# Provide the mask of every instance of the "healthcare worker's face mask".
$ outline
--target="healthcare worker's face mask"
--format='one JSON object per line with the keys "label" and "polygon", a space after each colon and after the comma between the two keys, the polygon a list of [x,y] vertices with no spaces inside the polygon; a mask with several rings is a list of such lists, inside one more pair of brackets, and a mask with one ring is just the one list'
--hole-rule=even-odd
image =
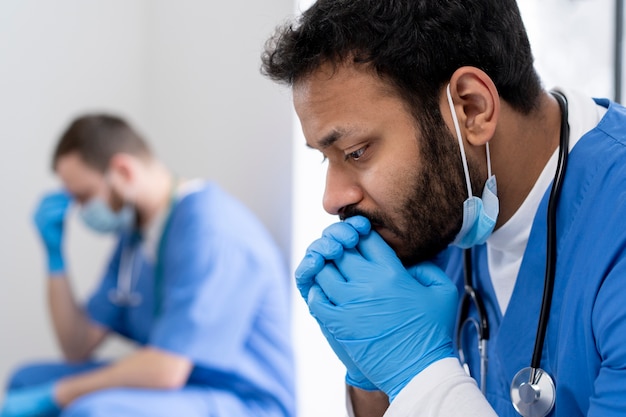
{"label": "healthcare worker's face mask", "polygon": [[492,233],[495,226],[497,217],[499,210],[499,201],[497,197],[496,177],[491,173],[491,164],[489,150],[489,143],[486,144],[486,151],[488,171],[488,178],[485,184],[481,199],[473,195],[465,151],[458,120],[455,110],[450,91],[450,85],[448,84],[446,89],[447,97],[457,137],[459,143],[468,193],[468,197],[463,204],[463,219],[461,228],[452,244],[462,248],[467,248],[484,243]]}
{"label": "healthcare worker's face mask", "polygon": [[114,211],[101,197],[94,197],[82,206],[80,213],[82,219],[87,226],[97,232],[102,233],[115,233],[131,229],[134,224],[136,215],[134,207],[130,204],[126,203],[119,211]]}

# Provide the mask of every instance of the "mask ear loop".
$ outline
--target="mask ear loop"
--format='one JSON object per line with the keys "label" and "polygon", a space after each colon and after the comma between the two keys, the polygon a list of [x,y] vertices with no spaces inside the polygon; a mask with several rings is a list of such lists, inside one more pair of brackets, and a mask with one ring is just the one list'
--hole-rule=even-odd
{"label": "mask ear loop", "polygon": [[492,177],[491,161],[490,157],[490,153],[489,142],[488,142],[485,144],[486,148],[487,166],[488,170],[488,179]]}
{"label": "mask ear loop", "polygon": [[450,84],[448,83],[446,90],[447,98],[451,113],[460,149],[461,155],[465,176],[466,184],[468,192],[468,198],[471,198],[473,196],[469,173],[468,165],[463,143],[462,137],[458,120],[454,107],[450,91]]}
{"label": "mask ear loop", "polygon": [[[468,197],[470,198],[473,196],[467,160],[459,124],[455,109],[453,103],[450,91],[450,85],[448,82],[446,89],[447,98],[451,113],[459,145],[461,152],[461,156],[464,170],[465,174],[466,184],[468,192]],[[486,178],[491,178],[492,174],[491,160],[490,155],[489,142],[485,143],[486,149],[486,154],[488,173],[488,177]]]}

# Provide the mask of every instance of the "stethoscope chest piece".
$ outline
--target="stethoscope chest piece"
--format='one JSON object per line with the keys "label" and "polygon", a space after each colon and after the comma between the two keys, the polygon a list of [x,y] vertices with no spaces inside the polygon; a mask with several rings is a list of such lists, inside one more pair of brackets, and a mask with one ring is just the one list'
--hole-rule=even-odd
{"label": "stethoscope chest piece", "polygon": [[141,304],[142,300],[142,294],[135,292],[130,292],[125,290],[121,290],[117,288],[113,288],[108,292],[109,299],[112,303],[119,306],[132,307],[136,307]]}
{"label": "stethoscope chest piece", "polygon": [[514,407],[518,413],[525,417],[546,417],[553,407],[555,402],[555,386],[553,381],[549,374],[541,369],[535,369],[528,367],[519,371],[515,376],[511,384],[510,393],[511,399]]}

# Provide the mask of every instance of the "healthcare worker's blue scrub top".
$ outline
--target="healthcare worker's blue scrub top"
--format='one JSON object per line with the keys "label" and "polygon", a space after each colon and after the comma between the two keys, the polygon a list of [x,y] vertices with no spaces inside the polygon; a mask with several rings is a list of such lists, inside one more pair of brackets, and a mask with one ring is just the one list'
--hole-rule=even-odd
{"label": "healthcare worker's blue scrub top", "polygon": [[[626,415],[626,109],[607,100],[596,100],[609,110],[596,128],[584,135],[571,151],[557,215],[558,253],[554,293],[541,365],[554,379],[556,386],[556,405],[550,416],[569,417],[583,416],[606,417]],[[499,416],[519,416],[511,405],[509,389],[514,376],[520,369],[530,366],[543,293],[546,252],[546,229],[548,190],[538,209],[510,303],[503,318],[500,311],[488,272],[486,246],[482,245],[473,251],[475,285],[484,297],[491,331],[487,385],[487,397]],[[462,251],[451,248],[447,273],[456,279],[460,295],[463,290],[462,267]],[[472,372],[480,371],[476,339],[464,341],[464,349],[470,351],[468,361]]]}
{"label": "healthcare worker's blue scrub top", "polygon": [[[122,235],[99,288],[88,302],[87,311],[93,321],[142,345],[147,345],[189,358],[195,364],[188,384],[214,387],[216,392],[226,392],[231,402],[233,394],[256,409],[263,409],[273,416],[294,416],[294,377],[290,333],[289,279],[277,247],[260,222],[241,204],[213,184],[207,183],[201,189],[183,197],[172,209],[159,257],[158,266],[148,260],[136,239],[129,235]],[[134,291],[141,294],[142,303],[133,307],[114,305],[109,298],[110,291],[116,287],[121,252],[134,248],[139,259],[133,279]],[[162,268],[162,274],[155,274],[156,268]]]}

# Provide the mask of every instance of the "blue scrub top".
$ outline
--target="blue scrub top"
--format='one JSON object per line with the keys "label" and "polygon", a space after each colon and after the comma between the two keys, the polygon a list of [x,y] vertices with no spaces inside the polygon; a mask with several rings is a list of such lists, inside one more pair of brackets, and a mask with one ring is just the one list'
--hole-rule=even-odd
{"label": "blue scrub top", "polygon": [[[87,312],[95,322],[142,345],[148,345],[189,358],[195,365],[188,383],[205,385],[232,392],[245,401],[252,401],[282,410],[281,415],[290,416],[295,414],[294,391],[294,372],[290,328],[290,284],[283,260],[275,243],[263,226],[249,210],[214,184],[208,183],[200,190],[183,197],[172,209],[159,260],[162,271],[162,288],[155,288],[155,267],[139,249],[139,241],[131,235],[122,235],[99,287],[87,304]],[[109,292],[117,286],[117,277],[122,250],[134,250],[137,258],[132,288],[142,296],[142,303],[133,307],[115,305],[110,301]],[[155,317],[155,293],[162,293],[160,312]]]}
{"label": "blue scrub top", "polygon": [[[555,287],[541,365],[554,379],[556,386],[556,405],[550,416],[568,417],[585,416],[623,416],[626,411],[626,108],[606,100],[596,100],[598,104],[608,107],[608,111],[595,129],[585,134],[571,151],[557,215],[557,261]],[[546,252],[546,225],[549,188],[538,209],[510,303],[504,316],[500,312],[489,274],[485,244],[473,250],[475,287],[483,294],[491,330],[487,386],[487,397],[499,416],[518,416],[510,402],[509,392],[511,380],[519,370],[530,365],[543,293]],[[462,251],[450,248],[447,274],[455,279],[461,295],[463,290],[462,265]],[[476,337],[465,340],[464,345],[471,371],[480,372]]]}

